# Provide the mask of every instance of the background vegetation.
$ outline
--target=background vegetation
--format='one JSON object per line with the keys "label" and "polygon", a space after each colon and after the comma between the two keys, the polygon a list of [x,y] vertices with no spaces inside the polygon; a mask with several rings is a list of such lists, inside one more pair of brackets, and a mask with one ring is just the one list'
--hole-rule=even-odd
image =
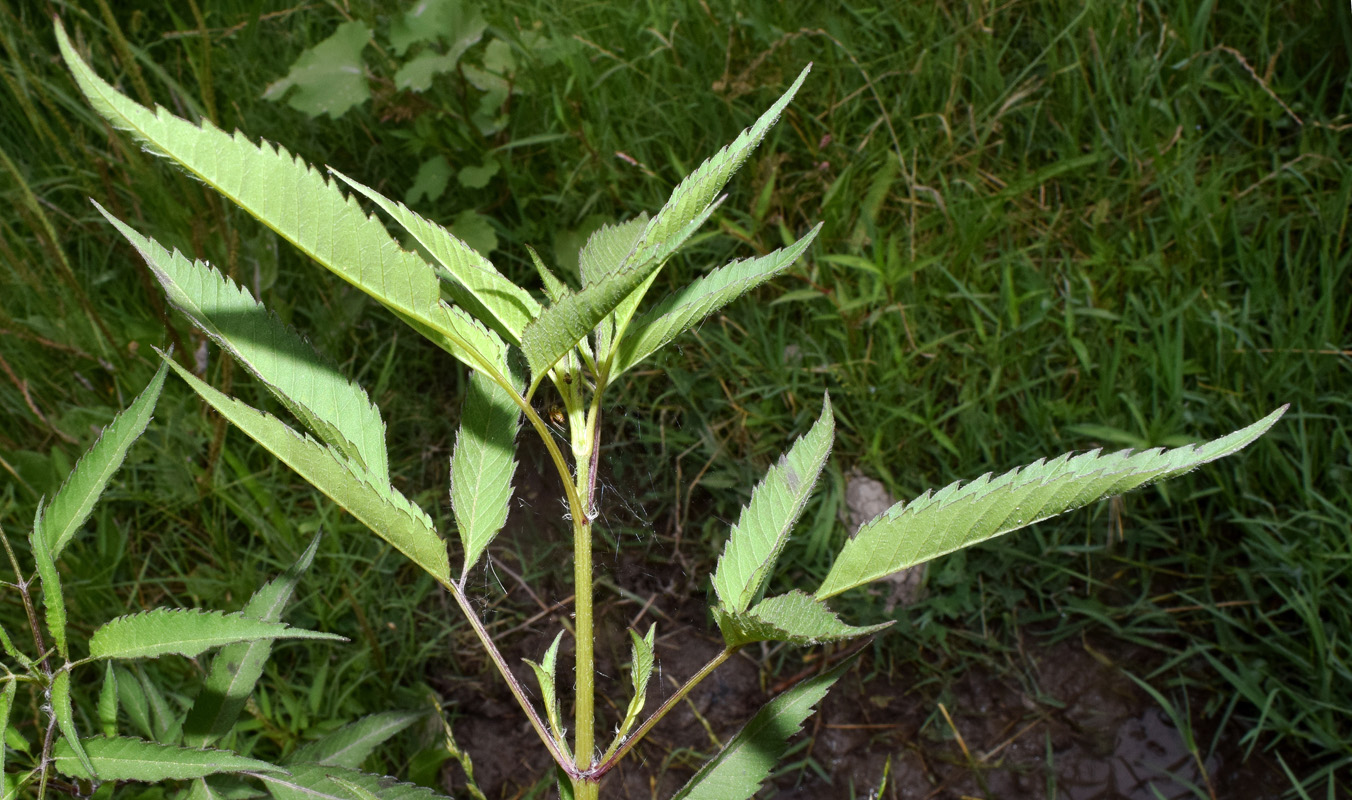
{"label": "background vegetation", "polygon": [[[664,274],[668,287],[731,258],[771,249],[823,219],[824,233],[792,275],[728,310],[623,388],[626,412],[608,418],[608,527],[614,567],[651,558],[654,570],[709,561],[731,514],[770,458],[806,429],[826,387],[841,421],[830,483],[789,555],[793,582],[824,575],[825,540],[840,536],[845,476],[855,470],[883,480],[896,497],[1074,448],[1173,445],[1235,429],[1288,401],[1293,411],[1254,447],[1201,473],[933,564],[928,594],[874,650],[881,669],[918,668],[940,688],[970,670],[1008,670],[1014,642],[1109,634],[1159,654],[1135,669],[1174,710],[1214,731],[1202,751],[1227,737],[1284,765],[1295,791],[1332,794],[1352,760],[1352,488],[1349,206],[1349,16],[1340,2],[781,3],[777,2],[485,3],[479,40],[410,39],[394,1],[288,5],[212,0],[176,4],[0,2],[0,516],[20,528],[98,429],[142,387],[163,344],[225,385],[238,377],[165,309],[142,266],[86,201],[91,195],[147,233],[222,266],[337,357],[386,410],[396,479],[434,515],[447,516],[445,477],[462,378],[436,353],[220,199],[115,136],[83,103],[57,60],[49,19],[59,13],[100,69],[139,99],[275,141],[447,221],[510,274],[529,281],[528,243],[566,267],[591,228],[658,208],[675,181],[748,123],[808,60],[815,70],[785,119],[737,180],[707,237]],[[258,449],[206,414],[185,388],[170,384],[151,429],[67,560],[76,618],[92,627],[118,611],[174,602],[233,607],[298,554],[315,530],[328,533],[292,622],[349,636],[355,644],[283,646],[251,717],[258,747],[285,749],[365,712],[427,705],[430,671],[479,671],[433,587]],[[516,584],[552,571],[549,539],[503,553],[484,587],[498,630],[509,631],[539,610]],[[368,26],[360,80],[337,85],[333,53],[264,96],[303,52],[355,21]],[[419,778],[416,735],[386,765]],[[144,668],[170,687],[192,666],[153,662]],[[858,596],[856,619],[878,619],[878,598]],[[5,596],[5,624],[21,610]]]}

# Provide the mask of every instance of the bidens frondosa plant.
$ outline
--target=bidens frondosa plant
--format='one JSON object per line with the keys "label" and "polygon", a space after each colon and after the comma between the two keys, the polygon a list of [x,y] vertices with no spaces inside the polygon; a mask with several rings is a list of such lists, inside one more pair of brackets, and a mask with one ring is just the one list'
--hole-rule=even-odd
{"label": "bidens frondosa plant", "polygon": [[[216,410],[428,573],[453,597],[555,763],[563,797],[597,798],[603,776],[693,688],[741,647],[766,640],[806,646],[869,635],[886,626],[854,627],[838,618],[828,599],[914,565],[1111,495],[1185,472],[1243,448],[1271,427],[1283,410],[1219,440],[1170,450],[1069,455],[921,495],[884,511],[845,544],[821,586],[765,597],[776,562],[828,458],[834,435],[831,403],[824,399],[819,418],[757,485],[728,537],[712,579],[724,649],[654,710],[644,708],[654,661],[654,629],[633,632],[630,680],[613,737],[599,740],[595,699],[592,547],[603,401],[616,379],[712,312],[789,268],[810,247],[819,226],[785,249],[720,267],[665,297],[647,298],[659,270],[717,208],[724,185],[784,112],[807,75],[807,69],[754,125],[683,180],[659,212],[597,231],[580,251],[580,286],[569,286],[532,252],[541,288],[519,287],[444,228],[347,176],[320,172],[280,148],[142,107],[99,78],[81,59],[58,24],[60,50],[89,102],[114,125],[223,194],[322,265],[375,299],[472,371],[451,464],[450,494],[458,543],[454,560],[430,517],[390,484],[383,419],[366,395],[243,289],[209,265],[172,252],[103,212],[148,263],[173,305],[271,391],[305,430],[226,395],[167,358],[150,388],[108,432],[38,517],[32,539],[54,652],[47,651],[32,611],[37,657],[27,658],[6,638],[5,649],[20,667],[0,697],[7,712],[18,681],[35,681],[49,693],[51,721],[43,755],[20,781],[83,787],[86,782],[183,780],[196,798],[260,788],[279,798],[397,798],[433,795],[429,791],[361,773],[321,744],[275,766],[209,747],[229,731],[256,678],[272,637],[323,635],[290,629],[276,620],[312,550],[291,571],[259,590],[242,613],[231,615],[180,609],[157,610],[113,620],[95,631],[82,658],[68,647],[55,561],[149,413],[169,368]],[[466,580],[506,521],[515,469],[514,447],[523,420],[542,442],[563,480],[573,539],[575,661],[571,682],[556,664],[563,630],[532,669],[539,687],[521,686],[467,597]],[[175,654],[196,655],[218,646],[205,685],[185,722],[140,738],[117,735],[116,691],[106,689],[98,705],[107,736],[82,738],[70,708],[70,670],[100,664],[113,684],[119,661]],[[753,796],[792,736],[848,664],[841,664],[782,693],[751,719],[675,797],[734,800]],[[567,446],[561,446],[537,408],[537,394],[550,383],[566,416]],[[401,248],[381,219],[393,221],[420,245],[425,255]],[[370,216],[360,202],[370,202],[384,217]]]}

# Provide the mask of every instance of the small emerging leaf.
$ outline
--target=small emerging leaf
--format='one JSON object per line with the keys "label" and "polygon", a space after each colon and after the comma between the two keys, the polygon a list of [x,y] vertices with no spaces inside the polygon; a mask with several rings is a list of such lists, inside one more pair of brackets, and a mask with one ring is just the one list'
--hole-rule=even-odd
{"label": "small emerging leaf", "polygon": [[282,763],[287,764],[311,763],[355,769],[380,745],[425,715],[420,712],[408,712],[396,711],[373,714],[346,725],[298,748]]}
{"label": "small emerging leaf", "polygon": [[242,615],[196,609],[159,609],[116,618],[96,629],[88,642],[92,659],[130,659],[175,654],[193,657],[211,648],[236,642],[260,639],[301,638],[346,641],[343,637],[332,634],[296,629],[279,622],[267,622]]}
{"label": "small emerging leaf", "polygon": [[82,745],[75,724],[71,694],[70,671],[64,668],[55,673],[50,690],[50,700],[52,709],[62,735],[83,768],[97,779],[96,770]]}
{"label": "small emerging leaf", "polygon": [[551,645],[543,656],[541,663],[537,663],[528,659],[524,659],[534,672],[541,690],[542,698],[551,730],[559,745],[568,753],[558,701],[556,685],[556,673],[557,653],[564,631],[560,631]]}
{"label": "small emerging leaf", "polygon": [[451,502],[464,553],[464,564],[461,575],[462,581],[506,522],[512,490],[512,479],[516,469],[515,442],[521,412],[510,394],[482,373],[476,372],[470,376],[470,383],[451,460]]}
{"label": "small emerging leaf", "polygon": [[617,742],[621,741],[629,734],[637,720],[645,704],[648,684],[655,665],[654,647],[656,626],[653,622],[645,636],[641,637],[631,629],[628,631],[631,639],[631,664],[630,668],[633,693],[617,738]]}
{"label": "small emerging leaf", "polygon": [[150,703],[136,674],[121,665],[115,665],[114,668],[117,676],[116,685],[120,705],[125,711],[135,729],[145,738],[149,739],[155,736],[152,726]]}
{"label": "small emerging leaf", "polygon": [[[262,773],[279,772],[280,768],[259,760],[242,757],[227,751],[190,749],[159,744],[126,737],[110,738],[94,737],[83,740],[83,745],[101,780],[153,782],[168,780],[188,780],[223,772],[249,772]],[[56,769],[64,774],[87,780],[93,777],[76,756],[70,742],[63,739],[52,749]]]}
{"label": "small emerging leaf", "polygon": [[764,599],[750,610],[739,614],[731,614],[718,607],[712,610],[728,647],[737,647],[760,641],[781,641],[804,646],[845,640],[874,633],[891,626],[891,622],[865,627],[856,627],[845,624],[821,601],[802,591],[795,590],[783,595]]}
{"label": "small emerging leaf", "polygon": [[1285,405],[1250,426],[1203,445],[1189,445],[1170,450],[1121,451],[1104,456],[1097,449],[1077,456],[1066,454],[1049,462],[1039,461],[992,479],[990,473],[970,483],[954,483],[934,493],[927,492],[909,503],[900,502],[860,528],[855,537],[847,543],[816,594],[821,600],[934,558],[1082,506],[1090,502],[1182,474],[1241,449],[1266,432],[1286,410]]}
{"label": "small emerging leaf", "polygon": [[97,707],[101,730],[106,737],[115,737],[117,733],[118,701],[118,692],[117,677],[113,662],[109,661],[105,666],[105,675],[101,688]]}

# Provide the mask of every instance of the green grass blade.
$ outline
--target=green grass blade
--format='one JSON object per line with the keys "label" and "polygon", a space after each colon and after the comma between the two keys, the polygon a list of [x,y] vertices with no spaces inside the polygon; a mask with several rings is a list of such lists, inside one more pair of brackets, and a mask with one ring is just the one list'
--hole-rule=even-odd
{"label": "green grass blade", "polygon": [[457,303],[512,343],[519,346],[522,330],[542,311],[539,303],[527,292],[500,274],[490,261],[442,227],[426,219],[399,202],[391,200],[372,189],[330,168],[331,173],[368,198],[393,218],[420,244],[431,254],[452,284],[452,293]]}
{"label": "green grass blade", "polygon": [[783,272],[796,261],[816,237],[822,227],[819,223],[806,235],[789,247],[774,251],[762,257],[730,263],[704,276],[675,294],[663,300],[631,323],[629,331],[617,349],[611,372],[612,376],[621,374],[721,307]]}
{"label": "green grass blade", "polygon": [[373,714],[344,726],[316,740],[299,747],[282,763],[287,764],[311,763],[355,769],[380,745],[425,715],[421,712],[396,711]]}
{"label": "green grass blade", "polygon": [[400,249],[379,220],[367,216],[353,198],[345,197],[336,184],[285,149],[253,144],[241,134],[228,134],[205,121],[199,126],[177,117],[162,108],[152,111],[127,98],[93,72],[77,55],[59,21],[55,28],[61,52],[78,85],[95,109],[115,126],[125,130],[156,153],[169,158],[252,215],[338,276],[376,299],[438,345],[472,367],[506,373],[503,341],[463,311],[442,302],[436,273],[416,254]]}
{"label": "green grass blade", "polygon": [[243,615],[197,609],[158,609],[119,617],[95,629],[89,641],[90,657],[94,659],[133,659],[175,654],[193,657],[209,649],[233,643],[258,639],[299,638],[346,641],[338,635],[293,628],[283,623],[253,619]]}
{"label": "green grass blade", "polygon": [[277,419],[221,393],[171,361],[173,369],[216,410],[373,531],[444,585],[450,582],[449,561],[445,543],[436,532],[429,517],[390,485],[374,483],[374,477],[335,451],[296,432]]}
{"label": "green grass blade", "polygon": [[353,800],[353,796],[343,783],[355,785],[383,800],[442,800],[442,796],[423,787],[397,782],[394,778],[371,775],[352,769],[314,764],[297,764],[287,765],[288,774],[261,774],[254,776],[262,781],[276,800]]}
{"label": "green grass blade", "polygon": [[472,374],[451,462],[451,502],[464,553],[462,581],[506,522],[512,490],[512,480],[517,464],[514,457],[520,410],[507,391],[481,373]]}
{"label": "green grass blade", "polygon": [[[43,603],[46,623],[57,649],[58,654],[65,660],[69,661],[69,653],[67,637],[67,616],[61,582],[46,536],[41,533],[41,526],[36,523],[30,535],[30,544],[43,592]],[[36,517],[40,521],[43,516],[43,507],[40,503]]]}
{"label": "green grass blade", "polygon": [[834,436],[834,421],[829,397],[824,400],[821,416],[808,433],[797,440],[754,490],[731,533],[718,562],[713,582],[719,601],[717,606],[725,612],[734,614],[746,611],[761,594],[792,527],[799,517],[828,457]]}
{"label": "green grass blade", "polygon": [[1121,451],[1104,456],[1097,450],[1077,456],[1064,455],[1049,462],[1039,461],[992,479],[989,474],[967,484],[955,483],[933,494],[927,492],[909,503],[898,503],[860,528],[855,537],[846,544],[815,596],[823,599],[931,559],[1020,528],[1097,500],[1188,472],[1201,465],[1236,452],[1266,432],[1286,410],[1286,405],[1250,426],[1203,445],[1189,445],[1170,450]]}
{"label": "green grass blade", "polygon": [[53,560],[58,557],[88,517],[94,505],[113,475],[123,462],[130,445],[145,431],[164,383],[166,368],[162,367],[132,404],[114,418],[104,429],[97,441],[79,460],[69,476],[44,508],[35,525],[45,540]]}
{"label": "green grass blade", "polygon": [[[260,639],[226,646],[212,659],[210,671],[186,718],[184,725],[184,743],[194,747],[207,747],[227,733],[233,726],[255,686],[271,653],[271,639]],[[279,622],[285,606],[289,603],[301,575],[309,569],[321,539],[317,534],[297,561],[281,575],[257,590],[241,612],[246,617],[269,622]]]}
{"label": "green grass blade", "polygon": [[781,641],[804,646],[845,640],[875,633],[890,626],[891,622],[865,627],[856,627],[845,624],[821,601],[804,592],[795,590],[784,595],[764,599],[749,611],[738,614],[730,614],[718,608],[713,609],[715,619],[719,626],[728,647],[736,647],[760,641]]}
{"label": "green grass blade", "polygon": [[828,672],[797,684],[764,706],[740,732],[712,759],[704,765],[671,800],[746,800],[755,794],[787,747],[788,739],[795,734],[829,689],[853,662],[851,658]]}
{"label": "green grass blade", "polygon": [[[167,780],[189,780],[223,772],[241,772],[266,773],[279,772],[280,768],[259,760],[242,757],[229,751],[189,749],[125,737],[112,738],[92,737],[82,742],[100,779],[106,781],[124,781],[157,782]],[[75,755],[70,742],[62,740],[54,747],[53,754],[56,769],[66,775],[87,780],[93,777]]]}
{"label": "green grass blade", "polygon": [[175,249],[173,253],[121,222],[95,203],[99,210],[136,249],[159,280],[170,302],[258,379],[317,436],[359,462],[383,482],[389,482],[384,422],[364,390],[350,381],[291,328],[281,322],[243,288],[203,261],[191,261]]}
{"label": "green grass blade", "polygon": [[69,670],[64,668],[55,673],[50,690],[50,699],[52,710],[61,733],[80,765],[92,775],[96,775],[97,771],[81,742],[75,724],[71,692],[71,680]]}

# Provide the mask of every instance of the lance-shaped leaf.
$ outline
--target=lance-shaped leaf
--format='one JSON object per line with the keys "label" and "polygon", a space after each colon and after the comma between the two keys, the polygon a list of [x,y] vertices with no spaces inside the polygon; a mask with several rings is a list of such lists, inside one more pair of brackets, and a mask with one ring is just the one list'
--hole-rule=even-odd
{"label": "lance-shaped leaf", "polygon": [[181,743],[182,723],[178,708],[172,705],[148,670],[138,665],[136,672],[142,697],[143,697],[150,722],[151,740],[161,744],[177,745]]}
{"label": "lance-shaped leaf", "polygon": [[219,392],[178,365],[170,362],[172,368],[217,411],[381,537],[444,585],[450,582],[449,560],[444,542],[436,533],[429,517],[390,485],[376,484],[372,475],[334,450],[296,432],[277,419]]}
{"label": "lance-shaped leaf", "polygon": [[583,286],[589,285],[618,270],[632,252],[639,238],[647,227],[649,220],[647,213],[643,213],[637,218],[613,225],[604,225],[592,233],[579,253],[579,267]]}
{"label": "lance-shaped leaf", "polygon": [[158,609],[151,611],[121,616],[97,628],[89,640],[90,656],[94,659],[120,659],[151,658],[169,654],[176,654],[193,657],[209,649],[237,642],[259,639],[299,638],[346,641],[338,635],[293,628],[283,623],[253,619],[238,613],[233,614],[197,609]]}
{"label": "lance-shaped leaf", "polygon": [[151,705],[138,676],[130,670],[120,665],[114,665],[119,704],[125,711],[135,729],[148,739],[155,739],[155,732],[152,727]]}
{"label": "lance-shaped leaf", "polygon": [[754,795],[787,748],[788,739],[800,730],[802,724],[829,689],[853,662],[852,657],[826,673],[799,683],[764,706],[740,732],[712,759],[703,766],[675,796],[672,800],[746,800]]}
{"label": "lance-shaped leaf", "polygon": [[556,670],[558,649],[564,632],[560,631],[544,655],[541,662],[537,663],[528,659],[523,659],[531,668],[535,675],[539,686],[549,725],[556,741],[563,748],[565,753],[569,753],[564,734],[556,687]]}
{"label": "lance-shaped leaf", "polygon": [[821,228],[819,224],[806,235],[790,246],[757,258],[733,262],[712,272],[665,299],[633,321],[626,336],[619,346],[613,363],[611,376],[618,375],[636,364],[712,313],[738,297],[781,273],[794,263],[815,238]]}
{"label": "lance-shaped leaf", "polygon": [[[226,645],[212,660],[209,673],[185,720],[184,727],[184,742],[190,746],[206,747],[230,731],[253,690],[271,652],[271,639],[261,639]],[[245,617],[276,623],[292,596],[301,575],[309,569],[321,539],[317,534],[297,561],[281,575],[258,589],[241,612]]]}
{"label": "lance-shaped leaf", "polygon": [[754,491],[732,531],[718,563],[713,582],[719,601],[719,608],[730,614],[744,612],[763,592],[777,558],[787,540],[791,529],[803,511],[810,493],[830,452],[834,433],[834,423],[829,397],[824,399],[822,415],[809,432],[795,442],[789,452],[772,468]]}
{"label": "lance-shaped leaf", "polygon": [[98,699],[97,712],[101,730],[106,737],[113,737],[117,735],[118,695],[117,675],[112,660],[105,664],[105,674]]}
{"label": "lance-shaped leaf", "polygon": [[3,626],[0,626],[0,649],[7,655],[12,658],[26,669],[32,668],[32,661],[26,655],[15,646],[10,636]]}
{"label": "lance-shaped leaf", "polygon": [[[265,762],[240,756],[228,751],[191,749],[154,743],[127,737],[92,737],[81,741],[100,780],[154,782],[169,780],[188,780],[219,773],[234,772],[271,773],[281,769]],[[56,769],[64,774],[86,780],[93,777],[76,756],[70,742],[61,739],[54,748],[53,755]]]}
{"label": "lance-shaped leaf", "polygon": [[162,108],[151,111],[129,99],[99,77],[78,56],[58,20],[56,30],[59,47],[80,88],[98,112],[158,154],[164,155],[235,203],[332,272],[386,306],[429,339],[472,367],[506,373],[505,350],[502,340],[463,311],[442,302],[436,274],[420,257],[399,247],[378,219],[368,217],[358,204],[316,170],[283,149],[266,144],[255,145],[238,132],[232,136],[205,121],[199,126],[177,117]]}
{"label": "lance-shaped leaf", "polygon": [[346,725],[316,740],[299,747],[282,763],[291,764],[311,763],[355,769],[380,745],[425,715],[420,712],[395,711],[373,714]]}
{"label": "lance-shaped leaf", "polygon": [[461,575],[462,581],[506,522],[512,490],[512,480],[517,464],[513,456],[521,411],[506,390],[481,373],[476,372],[471,375],[460,426],[451,460],[451,481],[450,494],[454,516],[464,552],[464,564]]}
{"label": "lance-shaped leaf", "polygon": [[[66,627],[67,618],[62,587],[60,579],[47,537],[43,534],[37,521],[30,535],[30,544],[43,592],[43,604],[47,626],[56,646],[58,654],[65,660],[69,660],[69,653]],[[36,519],[40,521],[44,514],[43,505],[40,501]]]}
{"label": "lance-shaped leaf", "polygon": [[314,764],[292,764],[287,767],[288,774],[260,774],[255,776],[263,782],[275,800],[356,800],[345,784],[355,785],[383,800],[443,800],[442,796],[427,788],[399,782],[395,778],[371,775],[352,769]]}
{"label": "lance-shaped leaf", "polygon": [[[17,681],[11,675],[5,682],[3,688],[0,692],[0,730],[8,730],[10,716],[13,706],[17,691]],[[0,742],[0,775],[4,775],[4,762],[7,748]]]}
{"label": "lance-shaped leaf", "polygon": [[167,369],[162,366],[134,402],[115,417],[104,429],[95,444],[81,457],[68,477],[38,517],[35,526],[45,540],[53,560],[57,558],[87,519],[94,505],[113,475],[123,462],[130,446],[145,430],[162,389]]}
{"label": "lance-shaped leaf", "polygon": [[781,641],[804,646],[844,640],[875,633],[890,626],[891,622],[865,627],[856,627],[845,624],[821,601],[802,591],[795,590],[783,595],[764,599],[748,611],[736,614],[728,613],[717,607],[712,610],[728,647],[737,647],[760,641]]}
{"label": "lance-shaped leaf", "polygon": [[389,482],[384,423],[363,389],[352,383],[301,336],[270,313],[250,293],[203,261],[191,261],[175,249],[173,253],[121,222],[95,203],[98,209],[138,251],[164,288],[169,301],[257,378],[316,435],[363,465],[382,482]]}
{"label": "lance-shaped leaf", "polygon": [[445,229],[409,209],[402,203],[392,200],[330,167],[329,171],[376,204],[399,223],[433,258],[451,284],[451,292],[457,304],[469,311],[512,343],[519,345],[522,331],[540,312],[540,305],[524,290],[500,274],[489,260]]}
{"label": "lance-shaped leaf", "polygon": [[70,670],[63,668],[54,675],[49,696],[53,712],[63,737],[83,769],[92,774],[97,771],[81,742],[75,724],[71,694]]}
{"label": "lance-shaped leaf", "polygon": [[631,640],[631,664],[630,668],[633,693],[616,739],[617,744],[627,737],[645,705],[648,684],[655,665],[654,645],[655,641],[655,623],[653,623],[646,634],[642,638],[632,629],[628,630]]}
{"label": "lance-shaped leaf", "polygon": [[1240,450],[1266,432],[1286,410],[1286,405],[1250,426],[1200,446],[1190,445],[1168,450],[1158,448],[1137,452],[1125,450],[1102,456],[1098,449],[1076,456],[1066,454],[1048,462],[1041,460],[994,478],[989,474],[969,483],[954,483],[934,493],[927,492],[909,503],[900,502],[861,527],[854,538],[846,544],[815,596],[823,599],[934,558],[1023,527],[1097,500],[1191,471],[1197,467]]}

